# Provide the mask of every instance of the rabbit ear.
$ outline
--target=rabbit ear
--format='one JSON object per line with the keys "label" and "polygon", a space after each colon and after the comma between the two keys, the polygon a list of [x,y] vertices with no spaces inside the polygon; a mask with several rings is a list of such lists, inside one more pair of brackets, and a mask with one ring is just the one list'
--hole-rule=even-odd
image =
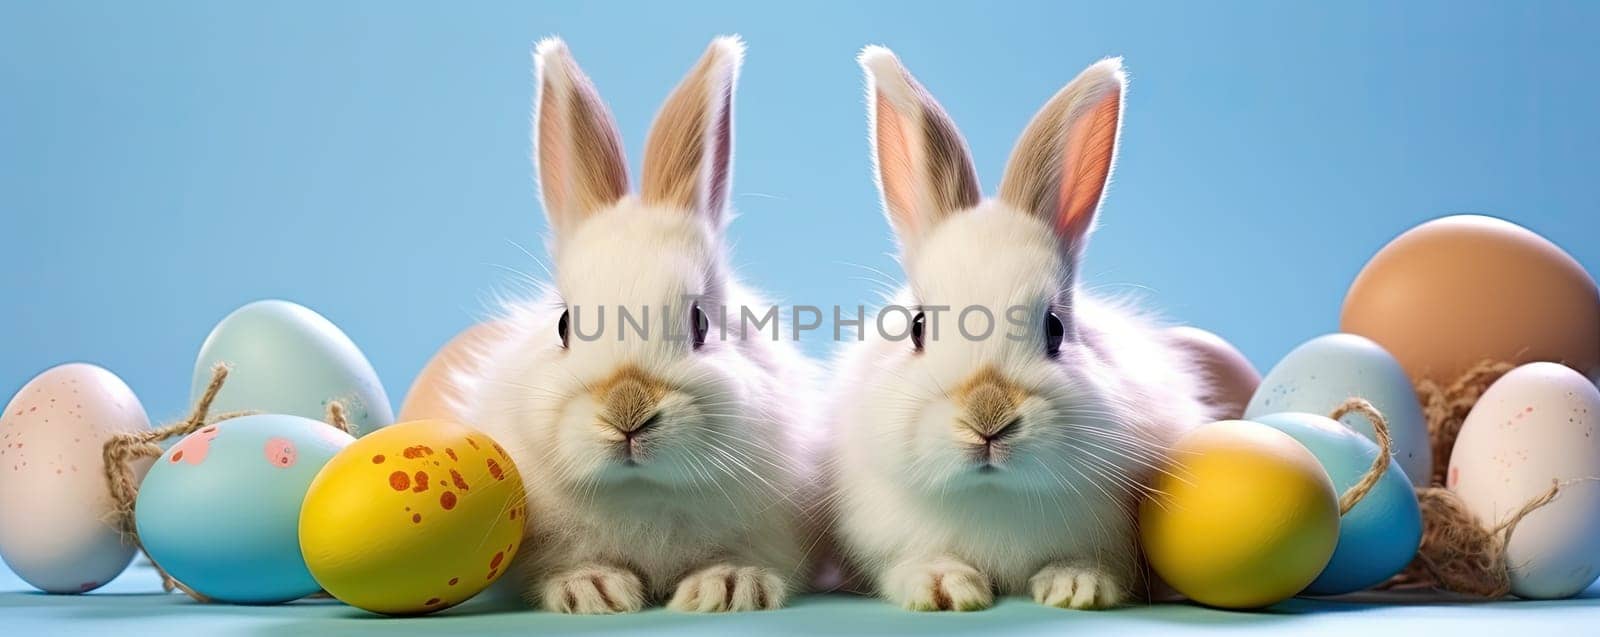
{"label": "rabbit ear", "polygon": [[877,46],[867,46],[857,58],[866,75],[872,155],[885,212],[900,238],[903,249],[914,248],[919,237],[947,215],[976,205],[980,198],[978,181],[966,143],[944,110],[902,65],[891,50]]}
{"label": "rabbit ear", "polygon": [[1115,161],[1126,78],[1120,58],[1108,58],[1089,67],[1053,97],[1033,118],[1020,138],[1010,158],[1000,188],[1000,200],[1033,213],[1050,222],[1065,250],[1077,253],[1091,230]]}
{"label": "rabbit ear", "polygon": [[718,227],[724,221],[731,181],[733,138],[733,97],[744,50],[743,42],[736,36],[724,36],[714,39],[696,65],[677,87],[663,106],[654,123],[646,143],[641,192],[643,201],[649,204],[673,206],[708,215]]}
{"label": "rabbit ear", "polygon": [[614,204],[627,194],[628,181],[620,138],[614,120],[587,77],[572,58],[565,43],[556,37],[540,41],[536,48],[537,89],[534,138],[536,171],[544,207],[553,231],[559,236],[589,214]]}

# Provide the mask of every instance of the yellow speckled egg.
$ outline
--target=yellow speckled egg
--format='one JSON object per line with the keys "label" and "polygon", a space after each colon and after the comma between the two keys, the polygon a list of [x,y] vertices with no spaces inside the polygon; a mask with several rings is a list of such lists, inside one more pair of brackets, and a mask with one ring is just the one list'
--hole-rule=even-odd
{"label": "yellow speckled egg", "polygon": [[445,420],[422,420],[391,425],[355,441],[327,463],[312,482],[301,511],[299,534],[305,560],[313,577],[331,595],[348,604],[374,612],[393,615],[413,615],[438,611],[470,599],[504,573],[519,546],[527,512],[523,484],[510,458],[496,442],[476,430]]}
{"label": "yellow speckled egg", "polygon": [[1156,494],[1142,502],[1140,516],[1142,543],[1152,568],[1177,591],[1202,604],[1223,608],[1240,609],[1265,607],[1299,593],[1316,578],[1327,565],[1336,546],[1340,526],[1337,498],[1332,482],[1312,452],[1287,434],[1258,423],[1234,420],[1212,423],[1189,432],[1175,444],[1170,467],[1155,480]]}

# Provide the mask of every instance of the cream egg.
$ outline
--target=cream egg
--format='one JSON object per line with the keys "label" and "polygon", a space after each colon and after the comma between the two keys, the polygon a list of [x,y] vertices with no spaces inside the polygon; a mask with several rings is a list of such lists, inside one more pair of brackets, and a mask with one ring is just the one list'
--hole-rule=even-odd
{"label": "cream egg", "polygon": [[1559,481],[1562,485],[1558,498],[1529,514],[1516,525],[1506,550],[1512,593],[1523,598],[1550,599],[1570,597],[1584,590],[1600,573],[1600,476],[1600,391],[1584,376],[1560,364],[1540,362],[1521,366],[1504,375],[1485,392],[1465,420],[1451,456],[1446,482],[1485,528],[1493,528]]}
{"label": "cream egg", "polygon": [[[0,556],[17,575],[34,587],[53,593],[79,593],[96,589],[122,573],[134,555],[136,547],[124,541],[110,519],[115,508],[107,486],[102,449],[116,435],[149,430],[148,416],[132,390],[115,374],[91,364],[73,363],[50,368],[30,381],[13,398],[0,416],[0,512]],[[141,478],[151,464],[149,459],[133,462],[134,477]]]}

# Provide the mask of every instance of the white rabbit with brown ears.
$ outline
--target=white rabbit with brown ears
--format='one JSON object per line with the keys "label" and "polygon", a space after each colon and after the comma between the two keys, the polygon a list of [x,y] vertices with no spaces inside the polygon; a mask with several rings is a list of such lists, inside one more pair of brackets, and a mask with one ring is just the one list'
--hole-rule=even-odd
{"label": "white rabbit with brown ears", "polygon": [[[772,342],[762,331],[745,332],[738,308],[766,306],[736,281],[724,249],[732,162],[733,97],[744,48],[737,37],[718,37],[664,104],[647,139],[640,194],[631,196],[620,137],[608,110],[561,40],[545,39],[536,49],[538,87],[534,138],[538,181],[552,236],[553,284],[542,300],[511,304],[501,321],[505,335],[484,347],[479,371],[461,379],[465,414],[509,452],[526,484],[529,509],[524,550],[514,569],[526,599],[551,611],[570,613],[628,613],[660,600],[681,611],[739,611],[777,608],[805,582],[803,513],[796,494],[809,476],[804,458],[813,380],[810,364],[787,343]],[[648,335],[621,326],[618,311],[650,315]]]}
{"label": "white rabbit with brown ears", "polygon": [[[1193,365],[1168,343],[1151,320],[1121,304],[1094,297],[1078,285],[1079,264],[1115,162],[1126,83],[1120,59],[1105,59],[1089,67],[1045,104],[1023,133],[1010,158],[996,198],[983,200],[966,144],[942,108],[887,49],[868,46],[858,58],[867,76],[872,151],[884,209],[899,241],[907,283],[893,302],[908,311],[885,311],[884,328],[844,354],[833,391],[829,504],[845,560],[884,598],[912,610],[973,610],[989,607],[996,593],[1028,595],[1041,604],[1082,610],[1116,606],[1143,590],[1135,508],[1177,434],[1207,419]],[[979,312],[970,313],[968,335],[956,329],[959,310],[985,307],[1001,326],[983,339]],[[950,308],[936,330],[932,308]]]}

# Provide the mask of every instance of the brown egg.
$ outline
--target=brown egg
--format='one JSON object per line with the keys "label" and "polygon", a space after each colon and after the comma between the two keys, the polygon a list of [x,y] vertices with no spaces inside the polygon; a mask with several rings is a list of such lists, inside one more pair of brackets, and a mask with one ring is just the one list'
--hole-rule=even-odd
{"label": "brown egg", "polygon": [[1244,355],[1228,342],[1215,334],[1198,328],[1184,326],[1171,328],[1166,331],[1170,343],[1187,351],[1199,366],[1209,384],[1203,398],[1207,403],[1216,407],[1213,418],[1223,420],[1242,418],[1247,404],[1259,385],[1261,376]]}
{"label": "brown egg", "polygon": [[1518,364],[1539,361],[1559,362],[1591,375],[1600,364],[1600,291],[1581,265],[1550,241],[1513,223],[1487,216],[1463,215],[1432,220],[1404,233],[1380,250],[1356,277],[1344,302],[1340,329],[1375,340],[1396,357],[1414,381],[1426,378],[1447,384],[1484,358]]}
{"label": "brown egg", "polygon": [[474,354],[501,333],[497,323],[481,323],[471,327],[456,336],[442,347],[429,361],[414,381],[405,399],[397,418],[397,422],[433,419],[466,422],[452,407],[456,390],[452,382],[452,371],[470,371],[476,359]]}

